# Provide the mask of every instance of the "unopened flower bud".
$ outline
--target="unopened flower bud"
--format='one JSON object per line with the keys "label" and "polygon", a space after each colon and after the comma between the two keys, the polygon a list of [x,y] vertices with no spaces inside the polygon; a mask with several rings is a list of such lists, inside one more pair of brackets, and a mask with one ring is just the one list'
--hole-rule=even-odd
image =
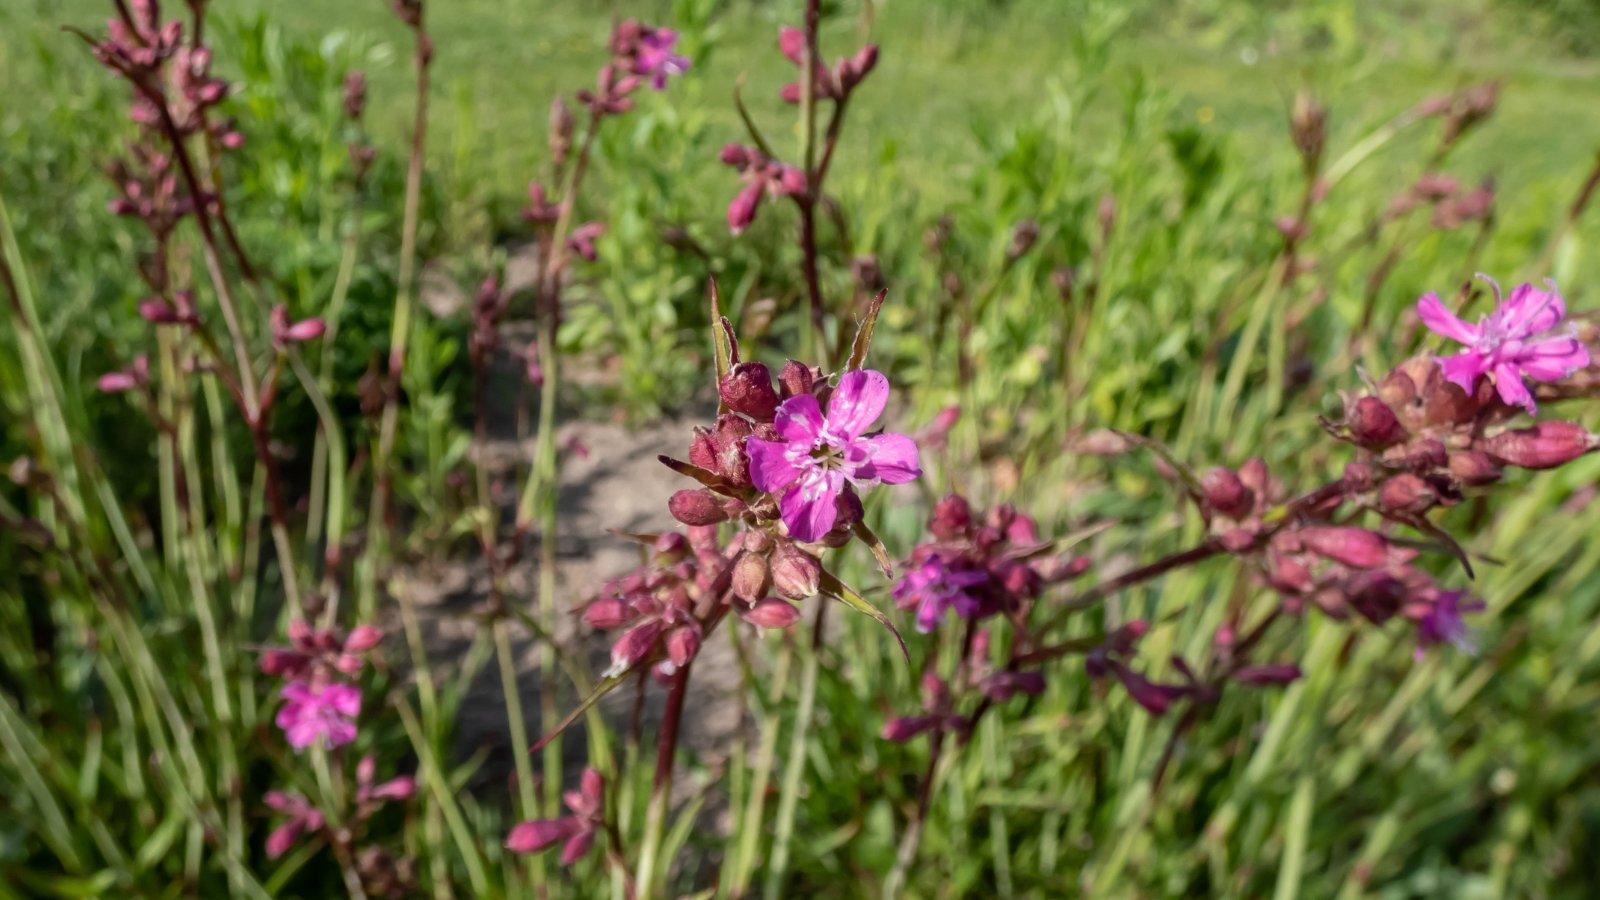
{"label": "unopened flower bud", "polygon": [[1296,97],[1291,116],[1291,126],[1292,136],[1296,147],[1309,164],[1315,164],[1322,154],[1326,135],[1326,109],[1314,100],[1308,92],[1301,92]]}
{"label": "unopened flower bud", "polygon": [[1379,491],[1379,503],[1384,509],[1394,512],[1411,513],[1415,514],[1424,512],[1434,506],[1439,499],[1437,493],[1422,479],[1414,474],[1402,473],[1385,482]]}
{"label": "unopened flower bud", "polygon": [[358,70],[351,70],[345,75],[343,101],[345,115],[352,121],[358,121],[362,118],[365,108],[367,97],[367,86],[364,74]]}
{"label": "unopened flower bud", "polygon": [[731,579],[732,590],[736,596],[749,603],[753,603],[766,595],[771,582],[769,567],[766,558],[756,553],[744,552],[734,561]]}
{"label": "unopened flower bud", "polygon": [[590,603],[584,608],[582,616],[585,622],[596,629],[606,630],[620,626],[636,618],[637,614],[627,602],[618,598],[604,598]]}
{"label": "unopened flower bud", "polygon": [[661,565],[671,565],[685,560],[690,552],[689,541],[683,534],[676,532],[666,532],[659,536],[654,543],[652,549],[657,563]]}
{"label": "unopened flower bud", "polygon": [[798,395],[811,393],[815,380],[815,375],[811,367],[794,360],[787,360],[781,369],[778,378],[782,391],[782,395],[785,399]]}
{"label": "unopened flower bud", "polygon": [[903,743],[936,727],[943,717],[930,715],[919,715],[891,719],[885,723],[880,733],[880,737],[891,742]]}
{"label": "unopened flower bud", "polygon": [[1433,438],[1424,438],[1390,448],[1380,456],[1381,463],[1391,468],[1424,471],[1445,466],[1448,462],[1447,450],[1441,441]]}
{"label": "unopened flower bud", "polygon": [[1256,504],[1253,492],[1247,488],[1236,473],[1224,467],[1215,467],[1205,473],[1201,481],[1202,494],[1206,504],[1219,513],[1233,519],[1239,519],[1249,514]]}
{"label": "unopened flower bud", "polygon": [[759,628],[787,628],[799,619],[799,612],[791,603],[775,598],[765,598],[755,602],[750,609],[740,613],[741,619]]}
{"label": "unopened flower bud", "polygon": [[782,596],[794,600],[804,600],[818,593],[822,571],[821,562],[814,556],[787,542],[779,542],[774,549],[770,562],[770,574],[773,588]]}
{"label": "unopened flower bud", "polygon": [[564,164],[571,147],[574,124],[572,113],[562,99],[558,96],[552,100],[548,118],[548,142],[553,164],[559,168]]}
{"label": "unopened flower bud", "polygon": [[1464,450],[1451,453],[1448,463],[1450,475],[1465,486],[1479,486],[1489,484],[1499,480],[1503,474],[1502,470],[1487,453],[1476,450]]}
{"label": "unopened flower bud", "polygon": [[1346,410],[1346,422],[1357,445],[1370,450],[1382,450],[1406,439],[1407,433],[1389,406],[1376,396],[1363,396],[1358,399]]}
{"label": "unopened flower bud", "polygon": [[728,409],[759,421],[771,421],[779,403],[779,398],[773,387],[769,371],[764,364],[757,362],[738,363],[719,384],[719,396]]}
{"label": "unopened flower bud", "polygon": [[362,625],[353,629],[345,641],[343,648],[345,652],[354,653],[362,653],[375,647],[382,641],[383,633],[380,628],[370,625]]}
{"label": "unopened flower bud", "polygon": [[710,525],[725,521],[728,517],[720,500],[708,491],[701,489],[686,489],[676,492],[669,500],[669,509],[674,518],[686,525]]}
{"label": "unopened flower bud", "polygon": [[681,667],[688,664],[697,654],[701,643],[699,633],[692,627],[679,627],[668,634],[666,641],[666,651],[669,659],[675,666]]}
{"label": "unopened flower bud", "polygon": [[1382,535],[1364,528],[1343,526],[1320,526],[1300,529],[1298,535],[1308,551],[1355,568],[1377,568],[1388,560],[1389,543]]}
{"label": "unopened flower bud", "polygon": [[1478,442],[1477,447],[1502,464],[1531,469],[1547,469],[1559,466],[1600,447],[1600,439],[1576,423],[1564,421],[1541,421],[1530,427],[1507,431]]}
{"label": "unopened flower bud", "polygon": [[1033,247],[1039,236],[1039,228],[1036,222],[1029,220],[1022,220],[1014,229],[1011,242],[1007,250],[1007,257],[1014,260],[1024,255]]}
{"label": "unopened flower bud", "polygon": [[929,532],[941,540],[954,540],[968,533],[972,525],[971,509],[967,500],[959,494],[949,494],[936,503],[929,524]]}

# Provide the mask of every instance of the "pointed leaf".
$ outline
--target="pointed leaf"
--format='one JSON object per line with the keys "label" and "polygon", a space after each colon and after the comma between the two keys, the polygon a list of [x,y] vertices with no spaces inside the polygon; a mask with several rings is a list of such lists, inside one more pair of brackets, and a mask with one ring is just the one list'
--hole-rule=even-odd
{"label": "pointed leaf", "polygon": [[880,289],[869,305],[859,322],[846,370],[850,371],[862,368],[866,360],[875,329],[876,322],[887,293],[887,289]]}
{"label": "pointed leaf", "polygon": [[679,473],[694,479],[709,488],[725,491],[728,486],[725,480],[717,474],[677,459],[664,455],[658,455],[658,460],[671,469]]}
{"label": "pointed leaf", "polygon": [[776,155],[754,122],[742,98],[742,89],[745,76],[742,72],[736,80],[733,91],[733,98],[736,109],[752,140],[765,156],[771,159],[777,159]]}
{"label": "pointed leaf", "polygon": [[530,753],[538,752],[561,734],[591,707],[607,694],[623,683],[632,670],[605,678],[552,730],[543,736],[529,749]]}
{"label": "pointed leaf", "polygon": [[896,640],[904,658],[909,666],[909,653],[903,638],[888,617],[867,601],[862,596],[831,573],[823,570],[821,575],[819,591],[825,595],[841,601],[853,609],[869,616],[885,627]]}
{"label": "pointed leaf", "polygon": [[892,579],[894,575],[893,564],[887,551],[880,538],[865,524],[864,520],[858,519],[852,526],[854,533],[868,546],[878,563],[885,577]]}
{"label": "pointed leaf", "polygon": [[647,546],[653,546],[657,540],[661,537],[661,533],[634,532],[618,529],[606,529],[607,533],[612,535],[634,541]]}

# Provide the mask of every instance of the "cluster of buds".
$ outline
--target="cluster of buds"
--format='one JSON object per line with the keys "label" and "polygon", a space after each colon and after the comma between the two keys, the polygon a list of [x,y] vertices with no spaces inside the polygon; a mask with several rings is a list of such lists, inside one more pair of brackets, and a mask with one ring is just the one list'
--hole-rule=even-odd
{"label": "cluster of buds", "polygon": [[[1051,653],[1035,654],[1029,623],[1033,607],[1046,588],[1080,577],[1089,567],[1088,557],[1056,553],[1056,542],[1041,540],[1035,520],[1006,504],[976,515],[966,498],[952,493],[936,503],[928,528],[931,539],[916,547],[904,565],[904,573],[891,592],[899,609],[914,609],[917,631],[931,633],[953,612],[964,624],[963,652],[949,681],[930,670],[923,675],[923,709],[920,714],[889,719],[880,736],[899,743],[924,734],[966,734],[975,720],[954,713],[961,693],[979,697],[977,710],[1021,696],[1035,696],[1045,691],[1044,675],[1029,668],[1052,657]],[[993,631],[980,622],[998,616],[1010,624],[1009,657],[998,667],[992,660]]]}
{"label": "cluster of buds", "polygon": [[657,91],[664,90],[670,77],[682,75],[691,67],[691,60],[675,51],[679,38],[678,32],[671,28],[649,26],[634,20],[625,20],[615,28],[611,40],[611,49],[615,65],[637,77],[649,79],[652,88]]}
{"label": "cluster of buds", "polygon": [[102,64],[142,86],[159,84],[159,74],[164,63],[183,48],[183,25],[177,20],[162,22],[159,0],[133,0],[125,7],[119,7],[119,13],[125,11],[125,15],[109,20],[105,38],[91,42],[93,53]]}
{"label": "cluster of buds", "polygon": [[1212,660],[1203,671],[1176,654],[1170,660],[1181,681],[1165,683],[1156,682],[1130,667],[1140,643],[1149,630],[1149,623],[1142,619],[1135,619],[1115,629],[1085,655],[1085,673],[1098,682],[1113,677],[1123,686],[1130,698],[1152,715],[1162,716],[1178,701],[1187,701],[1192,708],[1217,704],[1227,682],[1258,688],[1284,685],[1298,679],[1302,673],[1297,665],[1284,663],[1251,664],[1247,657],[1262,633],[1260,629],[1243,641],[1238,641],[1231,626],[1222,626],[1214,636]]}
{"label": "cluster of buds", "polygon": [[674,516],[687,525],[708,525],[731,519],[773,535],[775,545],[785,538],[796,543],[842,547],[860,526],[862,506],[856,489],[912,481],[920,474],[916,444],[907,436],[889,433],[866,436],[886,405],[890,385],[880,372],[859,369],[842,373],[835,388],[813,368],[790,359],[780,371],[776,388],[765,364],[738,361],[735,347],[733,365],[719,382],[719,396],[725,411],[713,430],[697,429],[688,464],[664,459],[670,466],[701,481],[703,488],[675,493],[670,504]]}
{"label": "cluster of buds", "polygon": [[654,539],[649,564],[606,583],[581,609],[584,622],[599,630],[624,629],[611,648],[612,665],[607,675],[616,675],[653,662],[657,677],[667,677],[689,663],[699,651],[707,622],[721,605],[726,585],[726,561],[717,544],[714,528],[692,529],[689,537],[672,531]]}
{"label": "cluster of buds", "polygon": [[409,857],[397,857],[380,846],[370,845],[356,849],[367,822],[389,803],[409,800],[416,792],[415,779],[409,776],[400,776],[381,782],[376,781],[377,763],[373,756],[367,755],[357,764],[351,806],[338,820],[338,828],[332,824],[333,819],[303,795],[295,792],[272,790],[264,796],[264,804],[285,818],[266,837],[266,853],[271,860],[281,857],[308,835],[320,834],[329,842],[355,853],[357,872],[367,895],[383,897],[408,896],[415,883],[415,864]]}
{"label": "cluster of buds", "polygon": [[728,225],[733,234],[740,234],[753,223],[763,200],[769,194],[775,197],[803,197],[807,189],[806,175],[801,169],[768,158],[755,147],[731,144],[721,149],[720,160],[738,171],[745,185],[730,203],[727,213]]}
{"label": "cluster of buds", "polygon": [[[878,45],[868,44],[852,56],[838,59],[830,69],[820,58],[814,61],[816,97],[843,103],[874,68],[878,57]],[[797,67],[804,67],[807,38],[803,30],[785,25],[779,31],[779,47],[784,56]],[[803,97],[804,87],[799,81],[786,84],[780,89],[780,96],[786,103],[799,104]]]}
{"label": "cluster of buds", "polygon": [[320,743],[329,749],[353,742],[357,733],[355,718],[360,714],[361,690],[352,680],[364,670],[365,655],[381,642],[383,632],[374,626],[362,625],[347,634],[335,628],[315,629],[302,620],[294,620],[288,628],[289,645],[264,649],[259,663],[262,673],[286,681],[280,692],[284,702],[275,720],[290,745],[298,750]]}
{"label": "cluster of buds", "polygon": [[106,167],[106,174],[119,194],[106,207],[113,215],[139,219],[158,241],[165,240],[183,218],[193,212],[193,201],[179,186],[179,175],[169,154],[159,152],[142,143],[135,143],[130,148],[128,157],[114,160]]}
{"label": "cluster of buds", "polygon": [[541,852],[559,843],[563,845],[560,861],[565,865],[572,865],[586,855],[593,846],[596,835],[605,828],[605,783],[602,775],[594,768],[586,768],[582,774],[579,791],[568,791],[563,794],[563,800],[571,814],[557,818],[522,822],[513,827],[505,842],[506,850],[517,853],[534,853]]}
{"label": "cluster of buds", "polygon": [[1424,173],[1407,190],[1392,201],[1385,213],[1385,221],[1393,221],[1418,208],[1430,208],[1432,212],[1432,226],[1441,230],[1454,230],[1471,223],[1488,221],[1494,215],[1495,187],[1493,179],[1487,179],[1475,188],[1463,186],[1456,178],[1440,173]]}
{"label": "cluster of buds", "polygon": [[481,284],[475,296],[472,311],[472,328],[469,338],[469,355],[475,369],[482,370],[498,348],[500,340],[499,325],[506,308],[506,299],[496,276],[489,275]]}
{"label": "cluster of buds", "polygon": [[1036,521],[1006,504],[992,508],[986,516],[975,517],[967,499],[954,493],[936,503],[928,528],[933,539],[917,546],[903,566],[905,573],[892,591],[898,608],[915,610],[916,629],[923,633],[932,632],[949,611],[964,619],[980,619],[1001,615],[1018,622],[1027,619],[1033,603],[1047,586],[1076,578],[1088,570],[1088,557],[1062,557],[1052,553],[1053,544],[1040,541]]}

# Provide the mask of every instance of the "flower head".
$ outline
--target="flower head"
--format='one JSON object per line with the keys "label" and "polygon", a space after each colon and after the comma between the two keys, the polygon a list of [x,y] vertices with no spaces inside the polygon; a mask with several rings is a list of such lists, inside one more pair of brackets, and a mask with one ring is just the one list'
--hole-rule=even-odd
{"label": "flower head", "polygon": [[516,853],[534,853],[542,851],[560,842],[565,842],[560,862],[566,865],[574,864],[592,847],[597,829],[603,824],[604,802],[604,779],[594,768],[586,768],[583,773],[579,791],[568,791],[563,794],[563,801],[572,814],[561,818],[527,821],[514,826],[506,839],[505,848]]}
{"label": "flower head", "polygon": [[881,483],[901,484],[921,476],[916,443],[906,435],[887,433],[864,437],[864,432],[881,416],[890,391],[887,377],[873,369],[845,372],[830,398],[825,416],[814,394],[797,395],[782,402],[773,421],[781,440],[771,441],[752,436],[746,442],[752,481],[758,489],[779,496],[779,514],[793,537],[804,542],[816,541],[829,532],[838,520],[838,501],[848,486],[867,489]]}
{"label": "flower head", "polygon": [[1486,608],[1482,601],[1474,600],[1462,601],[1468,594],[1464,591],[1444,591],[1439,593],[1433,604],[1416,622],[1418,646],[1415,651],[1416,658],[1420,660],[1429,647],[1444,644],[1450,644],[1466,654],[1476,653],[1476,643],[1463,618],[1465,613],[1480,612]]}
{"label": "flower head", "polygon": [[335,683],[318,686],[310,682],[292,681],[284,686],[282,693],[285,703],[276,717],[276,725],[284,730],[288,743],[297,749],[303,749],[319,742],[330,749],[350,743],[356,738],[357,728],[354,719],[360,712],[361,696],[357,688],[349,684]]}
{"label": "flower head", "polygon": [[678,31],[668,28],[655,28],[649,30],[639,41],[635,61],[635,73],[642,76],[649,76],[652,89],[659,91],[665,88],[670,77],[684,74],[691,66],[691,60],[685,56],[673,52],[679,38]]}
{"label": "flower head", "polygon": [[1448,310],[1435,293],[1419,299],[1417,309],[1424,324],[1432,331],[1466,345],[1467,349],[1439,359],[1446,378],[1472,394],[1478,375],[1491,374],[1498,394],[1507,405],[1521,406],[1531,413],[1535,411],[1534,397],[1522,380],[1526,377],[1538,381],[1556,381],[1590,364],[1588,349],[1570,333],[1556,330],[1565,314],[1565,303],[1552,282],[1546,281],[1549,291],[1541,291],[1526,283],[1517,287],[1507,298],[1501,299],[1499,285],[1486,278],[1496,290],[1497,307],[1475,325],[1468,324]]}
{"label": "flower head", "polygon": [[897,605],[903,609],[916,606],[916,628],[923,633],[932,632],[947,610],[953,609],[961,617],[971,617],[982,609],[982,599],[967,590],[989,581],[986,571],[969,567],[936,552],[929,555],[919,564],[907,569],[892,591]]}

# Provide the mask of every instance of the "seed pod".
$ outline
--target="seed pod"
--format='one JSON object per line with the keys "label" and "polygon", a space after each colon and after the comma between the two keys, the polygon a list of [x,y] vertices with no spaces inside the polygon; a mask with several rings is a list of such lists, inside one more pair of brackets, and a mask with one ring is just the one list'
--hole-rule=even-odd
{"label": "seed pod", "polygon": [[764,364],[756,362],[746,362],[737,364],[719,385],[719,394],[722,401],[730,410],[750,417],[758,421],[771,421],[779,402],[778,396],[772,385],[770,373]]}
{"label": "seed pod", "polygon": [[1306,549],[1323,557],[1356,568],[1375,568],[1384,564],[1388,559],[1389,543],[1383,536],[1364,528],[1343,526],[1319,526],[1299,529],[1299,536]]}
{"label": "seed pod", "polygon": [[769,566],[766,558],[756,553],[742,552],[734,562],[731,580],[732,591],[735,595],[748,603],[753,603],[766,595],[771,582]]}
{"label": "seed pod", "polygon": [[674,518],[687,525],[695,526],[716,524],[727,519],[727,514],[718,498],[707,490],[685,489],[674,493],[669,501],[669,509]]}
{"label": "seed pod", "polygon": [[1217,512],[1234,519],[1244,518],[1254,508],[1255,496],[1234,471],[1222,467],[1214,467],[1201,478],[1201,489],[1206,505]]}
{"label": "seed pod", "polygon": [[1600,439],[1576,423],[1563,421],[1542,421],[1531,427],[1507,431],[1479,442],[1477,447],[1502,464],[1531,469],[1547,469],[1559,466],[1600,447]]}
{"label": "seed pod", "polygon": [[799,612],[793,605],[786,601],[774,598],[765,598],[758,601],[748,610],[740,613],[742,619],[760,628],[787,628],[799,619]]}
{"label": "seed pod", "polygon": [[1381,450],[1404,441],[1409,436],[1390,407],[1376,396],[1362,396],[1347,409],[1346,418],[1352,437],[1359,446],[1371,450]]}
{"label": "seed pod", "polygon": [[787,542],[779,542],[774,549],[770,563],[770,570],[773,588],[782,596],[794,600],[805,600],[818,592],[822,570],[820,562],[816,557]]}

